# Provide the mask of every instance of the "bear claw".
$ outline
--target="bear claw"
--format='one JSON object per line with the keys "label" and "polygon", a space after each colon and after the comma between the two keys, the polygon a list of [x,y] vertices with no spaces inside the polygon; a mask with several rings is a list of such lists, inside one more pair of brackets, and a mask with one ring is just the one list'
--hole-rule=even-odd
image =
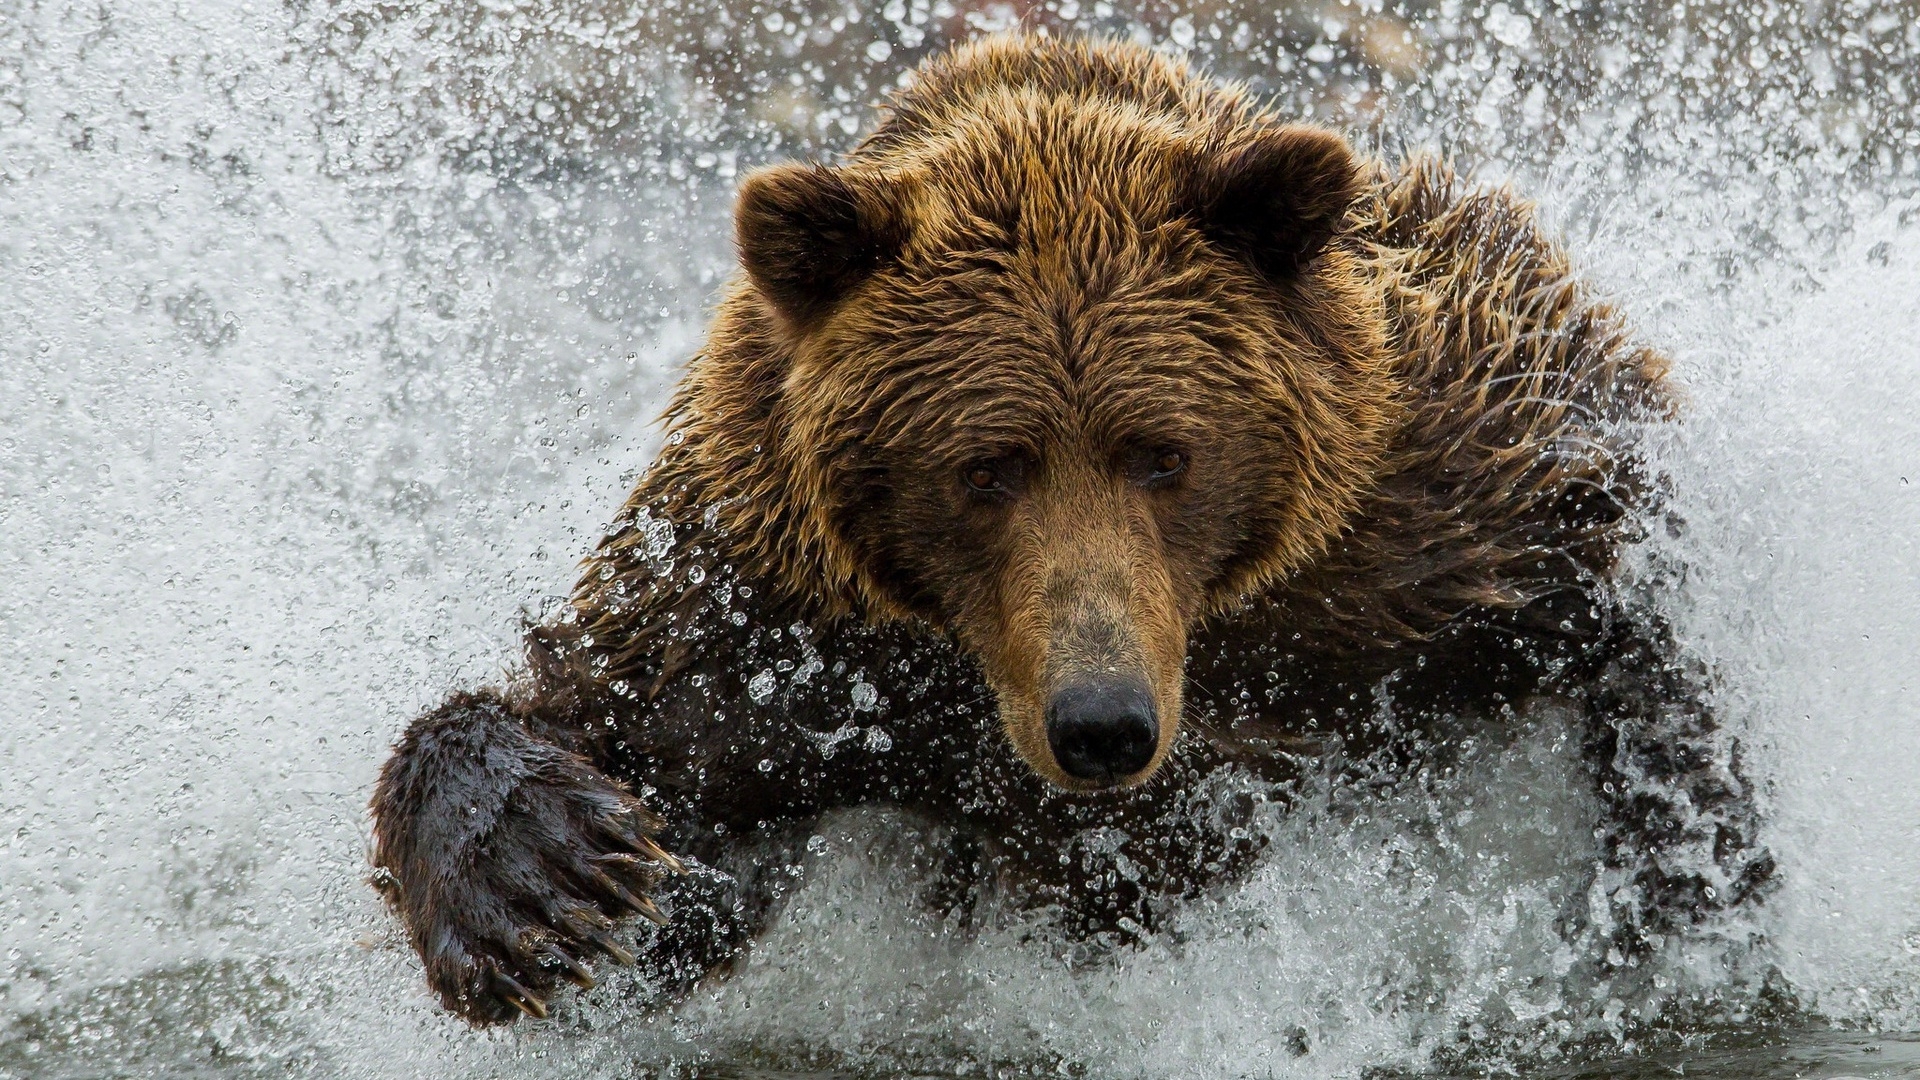
{"label": "bear claw", "polygon": [[638,961],[633,953],[621,946],[606,931],[588,931],[584,937],[591,942],[616,963],[625,966],[632,966]]}
{"label": "bear claw", "polygon": [[542,951],[542,955],[550,960],[559,968],[562,975],[582,989],[591,989],[597,984],[589,969],[578,960],[564,950],[554,945],[548,945]]}
{"label": "bear claw", "polygon": [[547,1017],[548,1011],[544,1001],[506,973],[496,970],[491,973],[493,981],[502,985],[501,997],[526,1015],[539,1019]]}

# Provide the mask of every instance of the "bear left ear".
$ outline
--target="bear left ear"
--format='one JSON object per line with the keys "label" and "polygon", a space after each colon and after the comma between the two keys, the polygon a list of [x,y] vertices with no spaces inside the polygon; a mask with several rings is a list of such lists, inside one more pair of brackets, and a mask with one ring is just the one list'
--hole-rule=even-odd
{"label": "bear left ear", "polygon": [[788,323],[804,330],[825,316],[839,299],[897,253],[905,242],[902,219],[888,186],[878,179],[857,177],[844,168],[789,164],[764,168],[748,176],[741,188],[736,211],[736,238],[744,268],[759,292]]}
{"label": "bear left ear", "polygon": [[1191,189],[1191,215],[1206,237],[1249,262],[1273,281],[1289,279],[1310,263],[1338,231],[1360,188],[1360,167],[1347,141],[1332,132],[1304,126],[1284,126],[1265,129],[1245,144],[1203,160],[1196,170]]}

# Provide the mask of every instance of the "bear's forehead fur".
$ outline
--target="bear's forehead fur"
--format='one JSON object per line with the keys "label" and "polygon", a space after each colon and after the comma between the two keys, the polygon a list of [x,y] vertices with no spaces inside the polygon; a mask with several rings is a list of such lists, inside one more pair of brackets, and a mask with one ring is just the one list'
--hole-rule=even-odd
{"label": "bear's forehead fur", "polygon": [[1078,208],[1062,212],[1018,191],[1009,194],[1018,223],[1003,232],[979,219],[934,230],[865,284],[817,335],[802,345],[786,384],[789,397],[837,413],[870,445],[911,447],[945,458],[1020,448],[1038,455],[1073,436],[1102,441],[1156,434],[1147,428],[1209,425],[1220,417],[1190,412],[1251,404],[1288,392],[1281,360],[1287,344],[1310,349],[1309,336],[1245,269],[1213,255],[1184,221],[1139,225],[1137,217],[1090,197]]}
{"label": "bear's forehead fur", "polygon": [[1133,103],[1046,96],[1028,87],[984,94],[972,112],[925,141],[881,156],[879,161],[920,190],[910,251],[934,252],[959,248],[1040,245],[1066,238],[1076,230],[1093,230],[1085,241],[1112,241],[1125,232],[1151,231],[1179,218],[1178,188],[1195,145],[1195,134],[1172,118],[1148,112]]}

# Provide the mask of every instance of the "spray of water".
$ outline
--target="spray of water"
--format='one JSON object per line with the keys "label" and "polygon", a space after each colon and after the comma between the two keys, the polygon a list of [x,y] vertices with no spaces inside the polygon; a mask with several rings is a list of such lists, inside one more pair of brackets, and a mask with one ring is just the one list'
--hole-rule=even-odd
{"label": "spray of water", "polygon": [[650,451],[649,425],[731,259],[723,238],[730,183],[751,162],[846,145],[873,95],[920,52],[1018,13],[949,3],[805,8],[523,2],[481,6],[212,2],[173,8],[0,1],[0,628],[0,1077],[198,1069],[242,1075],[631,1075],[713,1061],[964,1071],[1013,1066],[1112,1076],[1339,1075],[1450,1056],[1550,1058],[1588,1040],[1634,1040],[1663,1008],[1734,1022],[1788,1006],[1848,1024],[1920,1031],[1920,714],[1910,690],[1920,643],[1920,136],[1908,105],[1920,34],[1907,8],[1503,3],[1134,11],[1065,1],[1028,13],[1031,24],[1152,35],[1379,143],[1450,147],[1534,193],[1595,278],[1675,360],[1692,396],[1687,419],[1659,447],[1685,527],[1641,554],[1689,568],[1661,601],[1718,674],[1716,696],[1764,793],[1783,885],[1762,909],[1682,942],[1628,981],[1599,983],[1555,919],[1592,858],[1591,813],[1563,715],[1487,729],[1452,771],[1362,791],[1323,781],[1265,824],[1275,843],[1255,874],[1134,954],[1085,965],[1015,918],[967,934],[930,918],[912,898],[937,839],[874,813],[827,822],[791,908],[735,977],[662,1014],[631,1005],[617,976],[545,1025],[476,1035],[432,1008],[411,955],[364,881],[366,792],[395,732],[452,687],[488,681],[513,661],[516,619],[549,603]]}

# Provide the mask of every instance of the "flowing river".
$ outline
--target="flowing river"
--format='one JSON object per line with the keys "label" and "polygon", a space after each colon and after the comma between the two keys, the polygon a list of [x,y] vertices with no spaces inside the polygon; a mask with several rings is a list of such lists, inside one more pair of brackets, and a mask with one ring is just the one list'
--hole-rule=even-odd
{"label": "flowing river", "polygon": [[[1920,9],[1913,4],[1626,4],[1612,0],[1142,4],[744,3],[0,0],[0,1078],[122,1076],[514,1077],[827,1076],[1331,1077],[1509,1073],[1534,1076],[1920,1076],[1920,126]],[[1592,861],[1592,807],[1566,718],[1540,714],[1475,741],[1453,773],[1363,792],[1310,783],[1252,877],[1135,952],[1083,964],[1012,919],[968,934],[930,919],[911,897],[934,840],[881,813],[834,818],[813,841],[801,891],[737,974],[668,1010],[640,1008],[617,972],[542,1023],[474,1033],[430,1002],[415,958],[366,881],[368,791],[400,728],[452,688],[494,680],[515,661],[517,626],[551,606],[654,445],[652,424],[730,266],[729,192],[751,164],[848,146],[890,80],[935,45],[1018,21],[1162,41],[1382,150],[1436,146],[1533,195],[1589,275],[1674,362],[1691,400],[1657,450],[1685,526],[1646,541],[1632,564],[1685,567],[1661,598],[1715,678],[1715,698],[1761,791],[1781,885],[1762,905],[1672,942],[1642,968],[1596,982],[1589,939],[1561,936],[1554,920]]]}

